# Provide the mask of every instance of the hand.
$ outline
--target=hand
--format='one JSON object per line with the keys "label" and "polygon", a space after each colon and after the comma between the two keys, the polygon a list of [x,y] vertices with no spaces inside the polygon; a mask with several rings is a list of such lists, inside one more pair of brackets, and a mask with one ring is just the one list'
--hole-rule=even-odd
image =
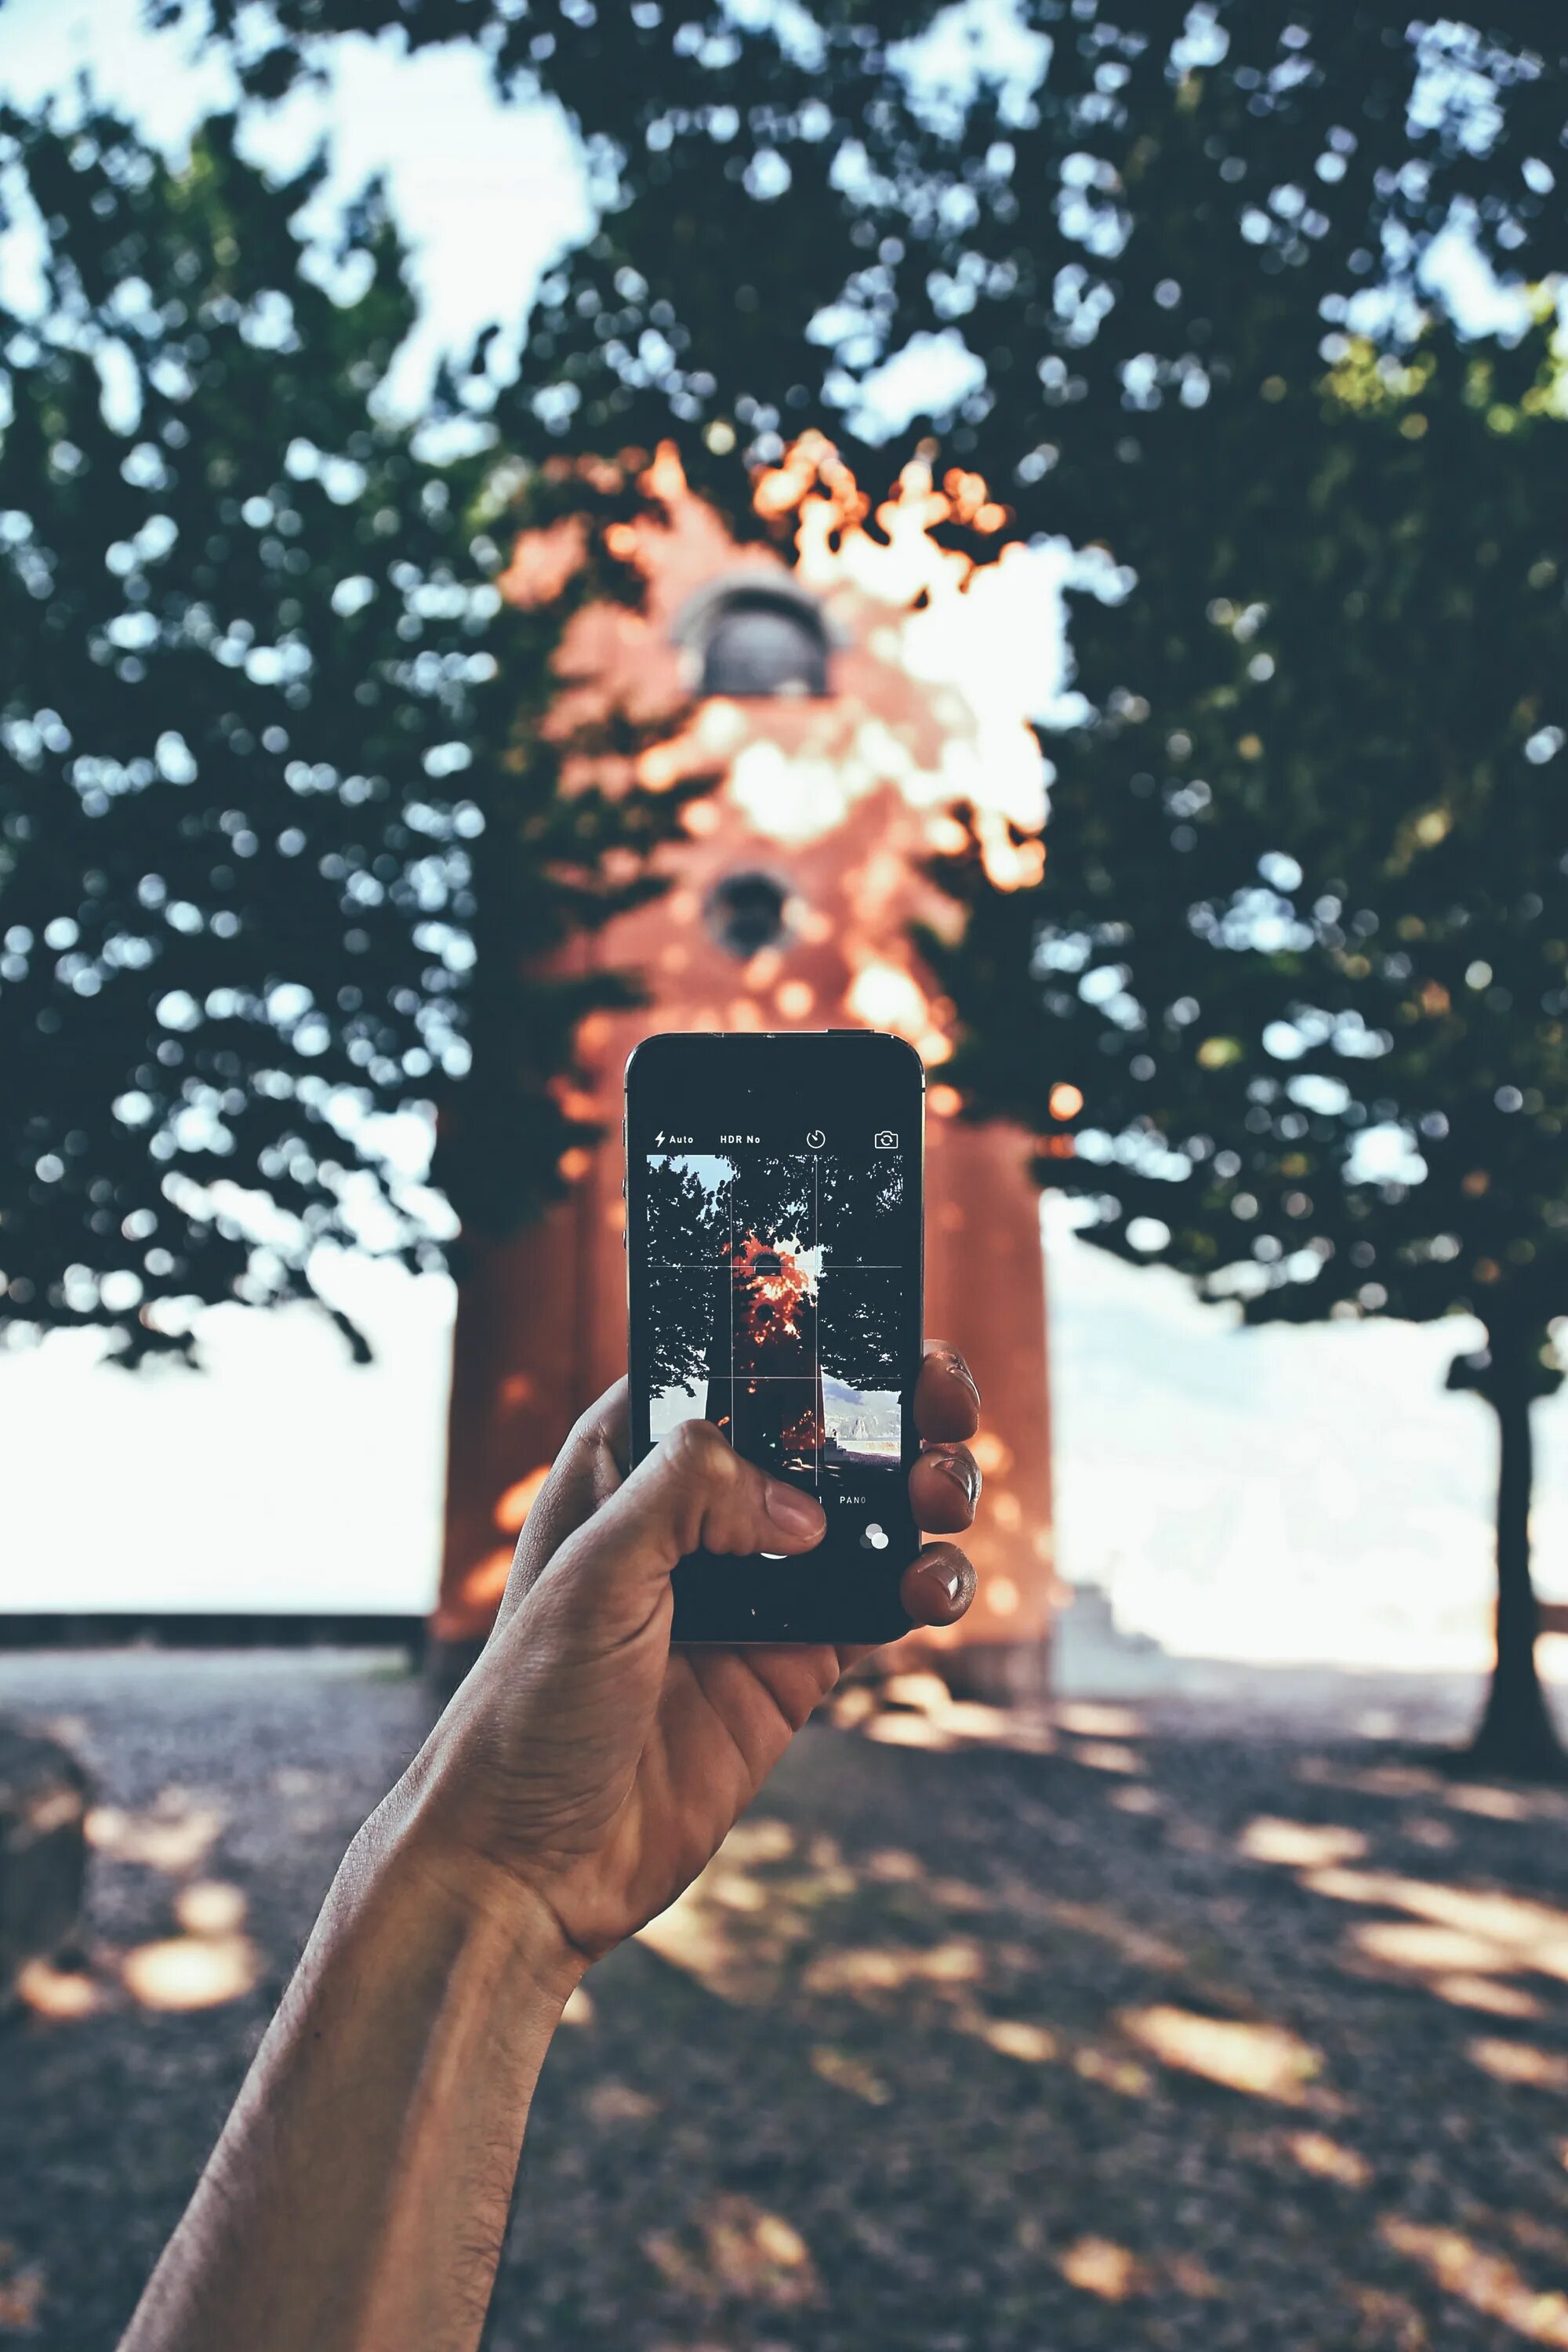
{"label": "hand", "polygon": [[[628,1476],[626,1391],[623,1381],[579,1422],[528,1517],[495,1628],[485,1650],[392,1801],[418,1853],[448,1883],[455,1873],[487,1903],[542,1924],[563,1968],[583,1968],[664,1909],[703,1867],[816,1706],[865,1650],[801,1645],[670,1649],[671,1570],[700,1545],[719,1553],[805,1552],[822,1538],[826,1520],[813,1497],[745,1463],[707,1422],[682,1423]],[[979,1398],[966,1366],[953,1349],[929,1342],[915,1396],[915,1423],[926,1447],[910,1473],[915,1523],[938,1536],[960,1532],[973,1520],[981,1475],[963,1441],[977,1428]],[[975,1591],[973,1566],[951,1543],[930,1543],[904,1572],[900,1598],[916,1624],[948,1624],[963,1615]]]}

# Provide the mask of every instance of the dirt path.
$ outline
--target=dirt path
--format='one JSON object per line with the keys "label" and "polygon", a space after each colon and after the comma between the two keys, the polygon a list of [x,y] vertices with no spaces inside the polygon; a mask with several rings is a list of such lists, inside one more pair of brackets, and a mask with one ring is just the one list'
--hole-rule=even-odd
{"label": "dirt path", "polygon": [[[1031,1750],[995,1746],[996,1722],[910,1685],[909,1706],[860,1725],[816,1727],[698,1888],[645,1939],[596,1970],[545,2072],[489,2339],[492,2352],[537,2343],[674,2352],[1073,2352],[1073,2347],[1485,2348],[1568,2340],[1568,1799],[1447,1779],[1371,1740],[1204,1731],[1194,1714],[1068,1705]],[[90,1971],[38,1990],[42,2007],[0,2037],[0,2343],[107,2352],[220,2120],[346,1837],[421,1737],[428,1706],[418,1685],[351,1660],[301,1657],[0,1661],[0,1706],[67,1723],[100,1780]]]}

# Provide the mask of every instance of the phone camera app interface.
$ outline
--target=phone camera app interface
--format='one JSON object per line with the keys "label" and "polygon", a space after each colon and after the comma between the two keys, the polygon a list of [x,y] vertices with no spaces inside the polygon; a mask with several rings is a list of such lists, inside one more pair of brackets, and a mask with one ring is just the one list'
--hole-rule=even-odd
{"label": "phone camera app interface", "polygon": [[645,1192],[649,1437],[656,1442],[686,1419],[708,1419],[752,1463],[818,1491],[825,1504],[855,1507],[873,1549],[889,1540],[870,1504],[867,1477],[900,1470],[905,1361],[904,1172],[890,1129],[867,1135],[858,1156],[837,1150],[821,1126],[803,1129],[797,1150],[768,1151],[751,1138],[722,1136],[714,1150],[669,1149],[647,1154]]}

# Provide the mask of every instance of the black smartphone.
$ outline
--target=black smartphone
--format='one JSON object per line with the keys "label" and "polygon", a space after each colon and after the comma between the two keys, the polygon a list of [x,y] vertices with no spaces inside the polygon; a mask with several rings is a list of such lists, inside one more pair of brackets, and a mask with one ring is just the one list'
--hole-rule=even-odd
{"label": "black smartphone", "polygon": [[908,1498],[908,1471],[918,1451],[912,1401],[922,1352],[923,1065],[902,1039],[865,1030],[819,1033],[653,1035],[627,1063],[626,1133],[631,1433],[637,1461],[685,1419],[707,1419],[751,1462],[817,1496],[828,1520],[823,1543],[804,1557],[692,1555],[674,1573],[674,1639],[689,1643],[882,1643],[910,1629],[898,1588],[920,1545]]}

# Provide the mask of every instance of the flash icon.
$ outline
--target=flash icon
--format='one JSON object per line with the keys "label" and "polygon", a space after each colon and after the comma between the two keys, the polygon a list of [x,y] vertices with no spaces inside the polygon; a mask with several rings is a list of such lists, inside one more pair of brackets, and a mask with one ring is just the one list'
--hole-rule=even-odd
{"label": "flash icon", "polygon": [[662,1147],[665,1140],[665,1136],[664,1131],[660,1130],[656,1136],[656,1147]]}

